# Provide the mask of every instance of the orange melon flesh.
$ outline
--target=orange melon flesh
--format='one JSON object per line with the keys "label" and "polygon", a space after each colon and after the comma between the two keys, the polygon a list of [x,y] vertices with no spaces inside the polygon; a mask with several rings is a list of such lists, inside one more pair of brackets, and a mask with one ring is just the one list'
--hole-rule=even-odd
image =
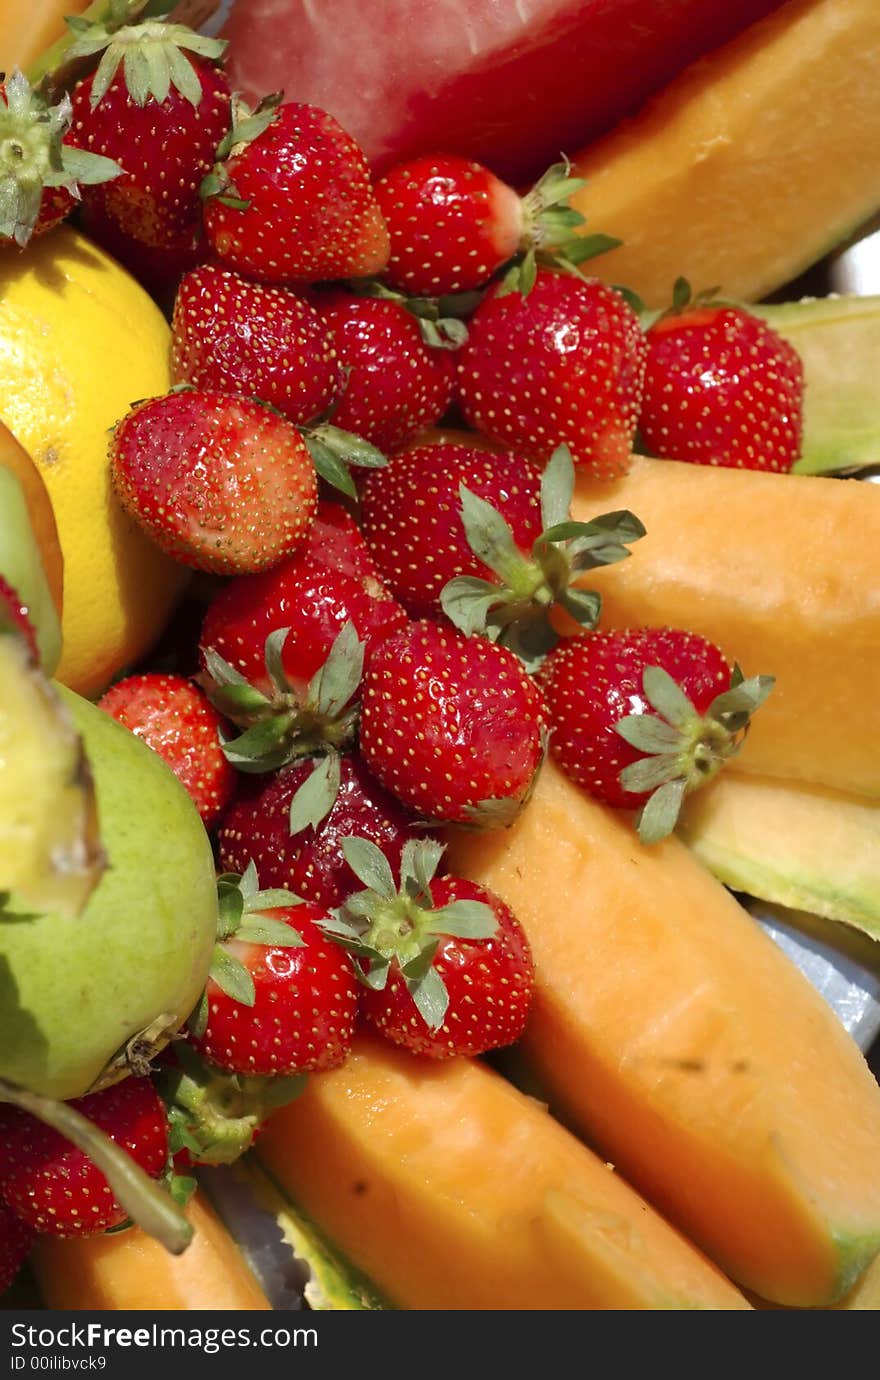
{"label": "orange melon flesh", "polygon": [[590,573],[583,582],[603,593],[602,627],[667,624],[692,630],[716,641],[731,661],[738,660],[746,674],[775,674],[776,686],[755,717],[744,748],[731,768],[773,777],[799,779],[874,798],[880,796],[880,512],[880,486],[848,480],[760,473],[635,457],[629,475],[608,484],[579,477],[572,512],[581,521],[609,509],[630,508],[648,530],[625,562]]}
{"label": "orange melon flesh", "polygon": [[825,1002],[724,889],[675,837],[649,849],[640,845],[628,814],[614,812],[585,796],[550,762],[542,769],[534,796],[512,829],[483,834],[461,832],[450,837],[449,866],[500,894],[513,908],[530,938],[537,966],[537,992],[523,1048],[561,1115],[601,1149],[650,1201],[691,1237],[737,1282],[774,1301],[807,1307],[826,1305],[844,1294],[880,1248],[880,1091],[858,1050]]}
{"label": "orange melon flesh", "polygon": [[51,44],[66,33],[64,18],[84,11],[89,0],[4,0],[0,9],[0,70],[10,72],[16,67],[25,69]]}
{"label": "orange melon flesh", "polygon": [[196,1195],[186,1210],[194,1229],[193,1239],[182,1256],[171,1256],[158,1243],[137,1228],[98,1237],[64,1240],[41,1237],[30,1258],[46,1308],[77,1311],[234,1311],[268,1311],[271,1306],[227,1231],[203,1197]]}
{"label": "orange melon flesh", "polygon": [[543,1108],[483,1065],[466,1059],[432,1063],[364,1036],[342,1068],[312,1077],[303,1096],[276,1114],[257,1142],[256,1155],[277,1186],[314,1220],[331,1241],[398,1308],[432,1310],[544,1309],[561,1310],[742,1310],[749,1306],[736,1289],[660,1218],[607,1166],[550,1118]]}
{"label": "orange melon flesh", "polygon": [[621,238],[623,246],[591,261],[588,270],[611,283],[624,284],[638,292],[648,306],[667,306],[675,279],[684,274],[696,289],[720,285],[725,295],[755,301],[789,281],[869,220],[880,207],[880,94],[875,63],[880,42],[880,8],[875,0],[793,0],[728,44],[692,65],[637,116],[573,159],[573,172],[588,181],[573,203],[588,219],[587,232],[598,230]]}

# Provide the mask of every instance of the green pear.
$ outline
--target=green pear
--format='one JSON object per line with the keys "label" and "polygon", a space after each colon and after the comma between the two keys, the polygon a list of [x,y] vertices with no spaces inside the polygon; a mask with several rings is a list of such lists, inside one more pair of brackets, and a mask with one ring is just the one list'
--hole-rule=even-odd
{"label": "green pear", "polygon": [[[194,804],[162,759],[104,712],[61,686],[55,688],[82,740],[94,782],[101,839],[107,866],[83,908],[75,916],[55,908],[38,914],[18,890],[0,899],[0,1079],[52,1098],[72,1099],[142,1066],[186,1020],[203,990],[216,935],[217,913],[215,874],[211,845]],[[0,717],[5,702],[0,684]]]}

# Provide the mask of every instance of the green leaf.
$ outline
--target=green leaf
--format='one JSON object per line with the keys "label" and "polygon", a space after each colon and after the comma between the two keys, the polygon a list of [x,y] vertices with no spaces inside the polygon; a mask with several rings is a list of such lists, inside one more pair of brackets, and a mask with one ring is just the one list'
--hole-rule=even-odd
{"label": "green leaf", "polygon": [[467,939],[489,939],[497,933],[498,923],[497,915],[491,906],[483,902],[471,900],[454,900],[431,914],[428,922],[431,933],[447,935]]}
{"label": "green leaf", "polygon": [[264,646],[264,659],[267,672],[270,679],[276,690],[283,694],[289,691],[290,687],[283,665],[282,653],[290,632],[289,626],[273,630],[267,637]]}
{"label": "green leaf", "polygon": [[317,474],[333,487],[353,499],[357,499],[357,490],[348,468],[330,449],[312,436],[305,435],[304,438]]}
{"label": "green leaf", "polygon": [[600,618],[602,605],[601,597],[597,592],[574,587],[561,592],[558,598],[558,603],[584,628],[591,629],[596,626]]}
{"label": "green leaf", "polygon": [[418,953],[406,962],[400,969],[409,987],[413,982],[420,982],[431,968],[440,942],[439,938],[432,938],[423,944]]}
{"label": "green leaf", "polygon": [[468,542],[475,555],[509,584],[524,562],[523,554],[516,545],[511,529],[505,519],[492,505],[475,494],[462,484],[459,489],[461,504],[460,514]]}
{"label": "green leaf", "polygon": [[255,990],[252,976],[243,963],[228,952],[222,945],[218,944],[214,948],[210,971],[210,976],[226,995],[237,1003],[251,1008],[255,1001]]}
{"label": "green leaf", "polygon": [[[304,941],[299,933],[289,925],[270,916],[249,915],[241,924],[236,937],[243,941],[269,947],[304,947]],[[268,908],[277,908],[277,904]],[[290,904],[289,899],[285,904]]]}
{"label": "green leaf", "polygon": [[358,878],[366,887],[385,899],[394,899],[398,894],[389,862],[378,846],[370,840],[353,836],[347,836],[342,840],[343,852],[348,865]]}
{"label": "green leaf", "polygon": [[657,713],[675,727],[683,729],[693,724],[698,717],[697,712],[687,695],[663,667],[649,666],[644,669],[642,680],[644,693],[648,702]]}
{"label": "green leaf", "polygon": [[209,1014],[209,1005],[206,992],[203,992],[197,1004],[187,1021],[187,1027],[197,1039],[201,1038],[206,1031]]}
{"label": "green leaf", "polygon": [[365,645],[359,638],[353,623],[349,619],[335,638],[325,662],[309,683],[306,700],[308,706],[322,718],[334,720],[357,693],[362,679]]}
{"label": "green leaf", "polygon": [[283,1075],[276,1075],[266,1078],[260,1090],[260,1107],[266,1112],[279,1109],[295,1100],[306,1088],[308,1080],[304,1074]]}
{"label": "green leaf", "polygon": [[291,800],[289,811],[289,830],[291,835],[295,835],[310,827],[315,829],[329,815],[336,801],[341,783],[341,766],[338,754],[332,752],[317,760],[312,771],[299,787]]}
{"label": "green leaf", "polygon": [[642,794],[654,790],[680,774],[678,755],[668,754],[653,755],[639,760],[625,767],[619,774],[618,780],[624,789],[635,794]]}
{"label": "green leaf", "polygon": [[540,496],[542,526],[546,529],[568,521],[574,491],[575,475],[574,466],[569,447],[562,443],[553,452],[542,474]]}
{"label": "green leaf", "polygon": [[415,899],[421,897],[426,898],[428,905],[432,905],[430,886],[445,849],[443,844],[431,838],[407,839],[402,850],[400,869],[400,890]]}
{"label": "green leaf", "polygon": [[652,754],[665,753],[677,753],[683,745],[684,741],[681,731],[665,721],[653,715],[641,714],[631,714],[615,724],[615,731],[631,745],[641,751]]}
{"label": "green leaf", "polygon": [[683,311],[690,301],[692,296],[690,284],[685,277],[679,276],[675,281],[673,288],[672,299],[672,304],[673,310],[677,313]]}
{"label": "green leaf", "polygon": [[295,715],[284,714],[257,723],[236,738],[222,742],[222,750],[228,761],[242,771],[259,773],[276,769],[290,760],[291,753],[290,732],[295,722]]}
{"label": "green leaf", "polygon": [[601,233],[579,236],[575,241],[566,241],[565,248],[565,257],[568,262],[575,266],[620,246],[623,242],[619,238]]}
{"label": "green leaf", "polygon": [[190,104],[194,110],[198,110],[202,96],[202,86],[199,76],[192,64],[176,46],[172,45],[167,49],[167,60],[170,76],[170,82]]}
{"label": "green leaf", "polygon": [[352,940],[359,943],[363,933],[363,927],[351,923],[346,917],[348,903],[346,901],[346,913],[339,909],[332,911],[327,919],[316,922],[319,928],[332,937],[338,939]]}
{"label": "green leaf", "polygon": [[232,126],[218,147],[216,155],[218,161],[225,159],[234,148],[241,144],[251,143],[263,133],[274,120],[283,97],[281,93],[273,93],[264,97],[252,112],[240,100],[236,102]]}
{"label": "green leaf", "polygon": [[377,954],[375,958],[370,958],[370,969],[364,969],[359,963],[354,963],[354,971],[357,978],[362,984],[375,991],[383,991],[386,985],[391,961],[382,955]]}
{"label": "green leaf", "polygon": [[386,466],[387,458],[379,449],[359,435],[327,423],[322,424],[307,429],[306,440],[308,445],[309,437],[315,440],[345,464],[365,468],[380,468]]}
{"label": "green leaf", "polygon": [[257,870],[254,860],[250,858],[244,872],[241,876],[239,883],[240,893],[247,903],[257,894],[259,883]]}
{"label": "green leaf", "polygon": [[440,594],[440,603],[445,614],[456,627],[468,636],[486,630],[489,610],[499,602],[502,592],[497,585],[478,577],[458,576],[447,582]]}
{"label": "green leaf", "polygon": [[98,185],[122,175],[123,169],[112,159],[63,145],[61,152],[62,174],[67,178],[72,179],[78,184],[85,186]]}
{"label": "green leaf", "polygon": [[416,1007],[429,1029],[435,1031],[442,1026],[449,1004],[448,993],[442,978],[432,965],[421,979],[415,981],[408,985]]}
{"label": "green leaf", "polygon": [[[212,648],[208,648],[204,653],[205,667],[211,678],[218,687],[232,686],[233,685],[251,688],[245,676],[229,663]],[[260,697],[265,701],[265,696]]]}
{"label": "green leaf", "polygon": [[280,908],[289,908],[303,904],[303,899],[286,887],[260,889],[249,898],[245,908],[247,914],[253,915]]}
{"label": "green leaf", "polygon": [[[555,647],[559,639],[547,617],[545,608],[537,608],[529,615],[525,615],[499,629],[495,640],[517,656],[529,673],[537,671],[550,651]],[[508,821],[502,819],[504,812],[503,802],[492,802],[492,808],[498,807],[499,827],[504,827]],[[514,818],[519,808],[517,804],[510,818]],[[478,811],[482,811],[482,806],[477,806]]]}
{"label": "green leaf", "polygon": [[686,783],[683,777],[666,782],[656,790],[642,808],[637,818],[637,828],[641,841],[648,845],[658,842],[672,833],[677,822],[685,792]]}
{"label": "green leaf", "polygon": [[775,676],[760,675],[740,682],[715,698],[707,711],[707,716],[725,723],[725,726],[731,727],[731,720],[738,721],[735,727],[741,727],[770,694],[775,683]]}
{"label": "green leaf", "polygon": [[492,798],[481,801],[477,805],[468,807],[465,812],[469,823],[482,828],[504,828],[509,826],[517,817],[522,807],[522,801],[504,797],[505,798]]}
{"label": "green leaf", "polygon": [[244,899],[237,880],[232,882],[220,877],[217,884],[218,902],[218,923],[217,932],[218,938],[226,938],[235,933],[241,921],[244,910]]}

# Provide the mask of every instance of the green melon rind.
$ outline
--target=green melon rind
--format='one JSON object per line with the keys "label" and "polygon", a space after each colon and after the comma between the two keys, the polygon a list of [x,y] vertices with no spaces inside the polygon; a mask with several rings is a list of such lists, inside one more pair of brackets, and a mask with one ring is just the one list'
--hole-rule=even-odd
{"label": "green melon rind", "polygon": [[806,385],[804,399],[804,437],[802,455],[794,467],[795,474],[817,474],[880,462],[880,296],[833,296],[749,307],[797,349],[803,359]]}
{"label": "green melon rind", "polygon": [[763,900],[853,926],[875,940],[880,939],[880,805],[825,788],[783,783],[731,772],[687,801],[677,831],[698,858],[725,885]]}
{"label": "green melon rind", "polygon": [[880,1233],[862,1234],[843,1232],[836,1232],[833,1237],[840,1263],[836,1292],[832,1303],[838,1303],[845,1299],[880,1253]]}
{"label": "green melon rind", "polygon": [[285,1241],[296,1257],[309,1265],[310,1277],[304,1291],[305,1300],[312,1311],[382,1311],[393,1309],[394,1305],[383,1299],[369,1280],[335,1251],[307,1216],[303,1213],[266,1168],[249,1156],[236,1166],[236,1173],[252,1191],[258,1204],[275,1216]]}

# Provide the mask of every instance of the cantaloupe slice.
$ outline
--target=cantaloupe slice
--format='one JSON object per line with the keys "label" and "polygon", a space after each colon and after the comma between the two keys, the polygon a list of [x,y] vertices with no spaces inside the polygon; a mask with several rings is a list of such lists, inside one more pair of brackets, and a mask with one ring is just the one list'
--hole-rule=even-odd
{"label": "cantaloupe slice", "polygon": [[588,180],[575,205],[589,218],[588,228],[620,237],[623,246],[590,262],[590,272],[635,289],[650,307],[667,305],[676,276],[686,275],[696,289],[720,284],[726,295],[755,301],[791,279],[858,228],[880,208],[880,85],[877,80],[877,53],[880,46],[880,9],[875,0],[793,0],[728,44],[690,67],[639,115],[573,160],[575,172]]}
{"label": "cantaloupe slice", "polygon": [[187,1207],[187,1216],[195,1229],[192,1241],[184,1253],[175,1257],[137,1228],[96,1237],[65,1240],[41,1237],[30,1257],[47,1308],[76,1311],[269,1311],[270,1304],[226,1229],[204,1198],[197,1194]]}
{"label": "cantaloupe slice", "polygon": [[303,1096],[275,1115],[257,1142],[256,1157],[283,1194],[292,1197],[341,1251],[397,1308],[430,1310],[686,1310],[741,1310],[749,1305],[728,1281],[631,1191],[615,1173],[547,1115],[546,1111],[480,1063],[464,1059],[432,1063],[365,1036],[342,1068],[312,1077]]}
{"label": "cantaloupe slice", "polygon": [[815,785],[787,783],[742,773],[726,772],[687,799],[676,831],[706,867],[726,885],[767,901],[844,922],[880,939],[880,804]]}
{"label": "cantaloupe slice", "polygon": [[627,477],[603,485],[582,477],[578,480],[572,514],[580,520],[617,507],[632,509],[648,530],[626,561],[589,573],[586,583],[603,593],[603,626],[676,625],[711,637],[748,674],[775,674],[776,687],[754,718],[745,746],[730,768],[775,777],[805,780],[877,799],[880,794],[880,494],[880,486],[848,480],[752,472],[636,458]]}
{"label": "cantaloupe slice", "polygon": [[[78,14],[86,9],[88,0],[4,0],[0,12],[0,70],[11,72],[15,67],[28,68],[48,46],[54,43],[65,34],[65,16]],[[105,11],[108,7],[105,2],[100,8]]]}
{"label": "cantaloupe slice", "polygon": [[511,905],[529,935],[536,960],[537,992],[523,1047],[560,1112],[739,1283],[776,1302],[809,1307],[830,1304],[846,1293],[880,1248],[880,1091],[859,1051],[818,993],[676,837],[648,849],[639,843],[630,818],[590,800],[550,762],[542,769],[533,798],[510,830],[481,834],[460,832],[450,839],[449,865],[493,890]]}

